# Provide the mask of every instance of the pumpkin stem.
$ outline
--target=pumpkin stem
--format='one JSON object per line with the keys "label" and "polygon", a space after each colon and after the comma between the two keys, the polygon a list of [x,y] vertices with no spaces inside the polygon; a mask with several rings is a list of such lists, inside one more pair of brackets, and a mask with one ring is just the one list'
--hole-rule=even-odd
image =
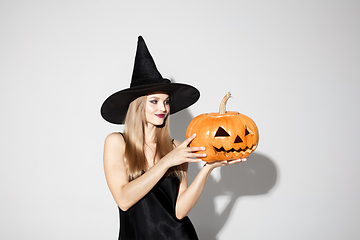
{"label": "pumpkin stem", "polygon": [[231,96],[230,92],[228,92],[222,100],[220,104],[219,113],[220,114],[225,114],[226,112],[226,104],[228,100]]}

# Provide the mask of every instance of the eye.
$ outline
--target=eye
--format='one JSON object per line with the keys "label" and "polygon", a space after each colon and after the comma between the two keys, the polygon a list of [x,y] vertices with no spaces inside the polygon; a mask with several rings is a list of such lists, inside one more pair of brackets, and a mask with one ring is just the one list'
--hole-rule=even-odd
{"label": "eye", "polygon": [[156,100],[151,100],[150,103],[157,104],[158,101]]}
{"label": "eye", "polygon": [[221,127],[219,127],[215,135],[215,137],[229,137],[230,135]]}
{"label": "eye", "polygon": [[253,133],[247,125],[246,124],[245,135],[246,136],[252,134],[253,134]]}

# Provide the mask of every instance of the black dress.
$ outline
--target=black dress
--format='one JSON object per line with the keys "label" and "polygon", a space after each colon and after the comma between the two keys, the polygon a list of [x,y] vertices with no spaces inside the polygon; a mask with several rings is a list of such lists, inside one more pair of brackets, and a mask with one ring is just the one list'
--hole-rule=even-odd
{"label": "black dress", "polygon": [[120,227],[119,240],[197,240],[198,238],[193,225],[188,217],[178,220],[175,215],[175,205],[178,193],[180,181],[177,177],[173,177],[164,177],[155,185],[151,191],[138,202],[126,211],[122,211],[119,207],[120,217]]}

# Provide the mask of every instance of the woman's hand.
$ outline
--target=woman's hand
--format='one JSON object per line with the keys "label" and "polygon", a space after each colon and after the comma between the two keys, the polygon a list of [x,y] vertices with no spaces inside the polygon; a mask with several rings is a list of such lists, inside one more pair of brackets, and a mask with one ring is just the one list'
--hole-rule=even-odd
{"label": "woman's hand", "polygon": [[183,164],[181,163],[190,162],[198,162],[202,161],[202,160],[198,158],[206,157],[206,154],[202,154],[196,153],[194,152],[206,150],[205,149],[204,147],[190,147],[188,146],[191,142],[196,136],[196,134],[194,134],[188,138],[182,143],[175,148],[164,157],[163,156],[162,161],[166,162],[168,164],[169,168],[175,166]]}

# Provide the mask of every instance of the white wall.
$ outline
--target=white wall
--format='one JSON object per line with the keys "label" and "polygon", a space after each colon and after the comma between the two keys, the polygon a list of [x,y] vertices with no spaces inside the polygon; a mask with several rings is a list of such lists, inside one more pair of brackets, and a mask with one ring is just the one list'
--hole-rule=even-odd
{"label": "white wall", "polygon": [[[201,239],[359,239],[358,217],[360,195],[358,185],[359,180],[360,92],[360,26],[359,1],[240,1],[90,1],[16,1],[2,0],[0,4],[0,101],[1,122],[0,127],[0,188],[0,239],[116,239],[118,232],[118,212],[106,184],[102,167],[103,140],[111,131],[121,131],[122,127],[109,124],[100,117],[99,109],[104,99],[115,91],[129,86],[138,35],[143,35],[161,73],[177,82],[185,82],[198,87],[202,97],[193,107],[172,117],[172,136],[184,141],[186,127],[192,117],[205,112],[215,112],[224,94],[230,90],[233,96],[228,105],[228,109],[238,111],[251,117],[258,125],[260,132],[260,146],[246,163],[216,170],[212,175],[201,198],[190,215]],[[194,177],[199,168],[196,164],[190,166],[190,179]]]}

